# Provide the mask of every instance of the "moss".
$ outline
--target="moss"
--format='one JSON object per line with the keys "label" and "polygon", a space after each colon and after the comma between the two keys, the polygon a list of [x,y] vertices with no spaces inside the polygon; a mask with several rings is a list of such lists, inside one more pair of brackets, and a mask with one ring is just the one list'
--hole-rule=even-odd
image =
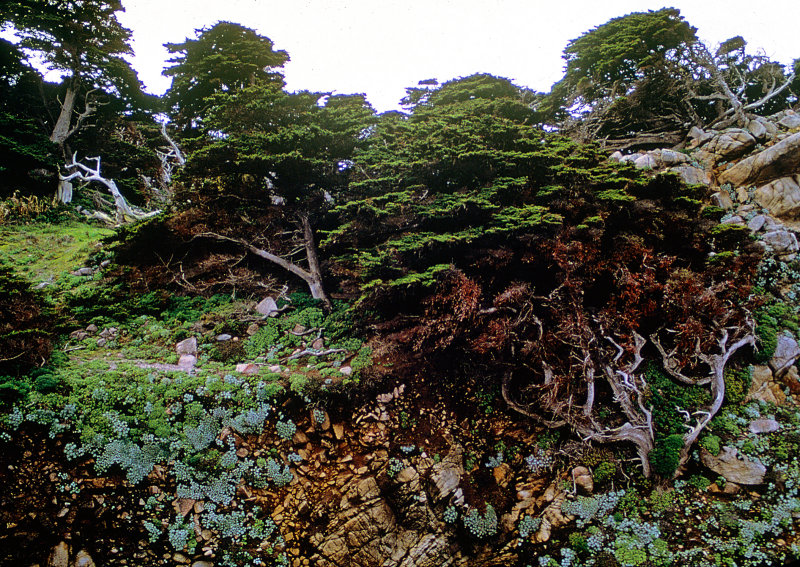
{"label": "moss", "polygon": [[721,440],[718,436],[714,435],[707,435],[701,438],[699,445],[715,456],[717,456],[721,449]]}
{"label": "moss", "polygon": [[745,399],[752,383],[752,365],[742,369],[727,368],[724,374],[725,388],[725,395],[728,403],[736,405],[741,404]]}

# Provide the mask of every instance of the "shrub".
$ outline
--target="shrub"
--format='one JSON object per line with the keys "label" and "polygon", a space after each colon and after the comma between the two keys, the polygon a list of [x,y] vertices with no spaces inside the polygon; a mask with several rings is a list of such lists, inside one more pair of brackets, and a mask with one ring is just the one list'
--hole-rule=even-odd
{"label": "shrub", "polygon": [[672,475],[679,465],[680,453],[683,446],[683,437],[678,434],[673,434],[663,438],[657,438],[654,447],[649,456],[649,458],[654,470],[663,477],[668,477]]}

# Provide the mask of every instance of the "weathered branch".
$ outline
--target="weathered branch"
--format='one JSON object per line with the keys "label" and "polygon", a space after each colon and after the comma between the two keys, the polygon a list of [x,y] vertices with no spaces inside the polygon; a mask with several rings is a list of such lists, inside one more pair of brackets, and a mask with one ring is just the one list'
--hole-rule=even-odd
{"label": "weathered branch", "polygon": [[144,212],[133,208],[127,202],[112,179],[105,178],[100,173],[101,165],[101,161],[100,157],[87,158],[88,161],[95,161],[97,166],[93,169],[77,161],[75,152],[72,157],[72,162],[65,165],[65,169],[69,170],[73,170],[71,174],[59,176],[62,184],[70,183],[74,178],[87,183],[94,182],[98,182],[105,186],[114,199],[117,223],[138,220],[156,215],[161,211]]}

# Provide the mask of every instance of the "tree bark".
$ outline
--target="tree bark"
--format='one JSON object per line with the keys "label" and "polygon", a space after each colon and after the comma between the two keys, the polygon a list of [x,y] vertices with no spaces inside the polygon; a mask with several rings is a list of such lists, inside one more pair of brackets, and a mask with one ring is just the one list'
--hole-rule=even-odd
{"label": "tree bark", "polygon": [[312,227],[307,214],[303,214],[300,218],[303,230],[303,238],[311,277],[311,281],[308,282],[313,298],[322,300],[327,309],[331,309],[332,305],[324,289],[322,279],[322,275],[319,262],[317,249]]}
{"label": "tree bark", "polygon": [[77,93],[76,88],[71,84],[67,89],[61,107],[59,115],[50,137],[50,140],[55,143],[63,150],[66,141],[70,134],[70,128],[72,121],[72,114],[74,110]]}

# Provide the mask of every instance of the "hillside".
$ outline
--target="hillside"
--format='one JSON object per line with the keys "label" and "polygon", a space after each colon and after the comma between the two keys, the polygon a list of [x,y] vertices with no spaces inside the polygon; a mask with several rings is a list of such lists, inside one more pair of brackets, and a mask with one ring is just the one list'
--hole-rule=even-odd
{"label": "hillside", "polygon": [[[93,75],[74,67],[74,82],[42,83],[41,95],[52,95],[48,119],[30,96],[38,74],[6,40],[1,112],[12,128],[4,135],[0,211],[0,484],[0,564],[56,567],[189,565],[195,567],[260,565],[324,567],[786,565],[800,558],[800,258],[800,121],[795,70],[750,53],[735,37],[712,54],[675,9],[617,17],[568,44],[564,79],[542,94],[486,73],[409,88],[404,111],[377,115],[363,96],[286,91],[281,71],[289,56],[253,30],[224,21],[171,45],[173,88],[158,102],[122,88],[126,73],[101,58]],[[64,31],[16,1],[15,29],[57,36]],[[115,23],[113,4],[86,2],[88,18]],[[111,25],[107,57],[123,54],[127,31]],[[82,98],[92,125],[65,107],[70,96]]]}

